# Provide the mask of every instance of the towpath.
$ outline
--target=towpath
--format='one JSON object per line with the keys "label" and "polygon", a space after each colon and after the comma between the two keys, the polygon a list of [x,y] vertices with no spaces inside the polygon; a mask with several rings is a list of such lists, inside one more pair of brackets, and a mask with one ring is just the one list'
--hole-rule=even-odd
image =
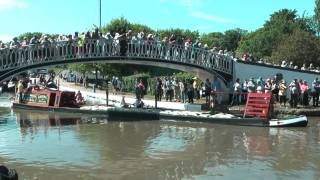
{"label": "towpath", "polygon": [[[77,92],[79,89],[85,99],[91,103],[99,105],[105,105],[106,103],[106,91],[104,90],[96,89],[96,93],[95,91],[94,93],[92,87],[86,88],[78,84],[61,81],[60,80],[60,84],[59,89],[62,90],[69,91],[73,91]],[[123,94],[113,95],[112,93],[112,89],[110,89],[109,92],[109,104],[111,104],[115,105],[120,103],[123,95],[125,98],[126,103],[134,104],[135,100],[136,100],[133,94]],[[178,102],[169,102],[163,101],[159,102],[158,100],[157,104],[158,108],[168,109],[181,110],[185,110],[186,108],[186,104]],[[143,101],[146,106],[153,107],[155,106],[155,100],[153,99],[144,98]]]}

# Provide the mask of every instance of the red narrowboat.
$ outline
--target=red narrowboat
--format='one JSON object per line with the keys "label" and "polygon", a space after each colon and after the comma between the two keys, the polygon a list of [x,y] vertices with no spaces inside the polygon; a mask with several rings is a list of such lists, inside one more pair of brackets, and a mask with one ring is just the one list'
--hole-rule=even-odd
{"label": "red narrowboat", "polygon": [[19,95],[16,96],[15,100],[12,105],[13,108],[34,109],[45,109],[52,110],[64,108],[79,108],[75,101],[75,92],[64,91],[60,91],[55,89],[42,89],[35,87],[33,87],[26,91],[26,92],[22,94],[22,98],[20,99]]}

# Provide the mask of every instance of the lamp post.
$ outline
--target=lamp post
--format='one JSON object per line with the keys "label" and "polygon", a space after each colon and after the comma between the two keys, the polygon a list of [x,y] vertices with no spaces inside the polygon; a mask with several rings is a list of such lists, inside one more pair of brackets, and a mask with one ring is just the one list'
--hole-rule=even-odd
{"label": "lamp post", "polygon": [[102,0],[99,0],[99,21],[100,19],[99,24],[99,28],[101,31],[101,17],[102,7],[101,9],[102,5],[102,1],[101,3]]}

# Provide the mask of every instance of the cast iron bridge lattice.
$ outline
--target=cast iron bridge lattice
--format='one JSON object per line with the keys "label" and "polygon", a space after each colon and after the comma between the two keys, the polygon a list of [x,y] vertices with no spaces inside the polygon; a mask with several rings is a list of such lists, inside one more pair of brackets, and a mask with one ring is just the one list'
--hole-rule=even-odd
{"label": "cast iron bridge lattice", "polygon": [[10,48],[0,49],[0,82],[4,81],[12,76],[30,69],[64,64],[77,63],[104,62],[113,61],[113,63],[123,63],[126,61],[135,61],[135,64],[138,64],[145,65],[144,62],[148,61],[154,63],[162,63],[187,66],[204,70],[216,75],[226,82],[232,79],[233,71],[233,59],[229,56],[219,54],[205,49],[180,46],[171,44],[155,43],[128,43],[121,46],[113,42],[94,40],[86,40],[83,44],[70,42],[59,42],[30,45],[18,48]]}

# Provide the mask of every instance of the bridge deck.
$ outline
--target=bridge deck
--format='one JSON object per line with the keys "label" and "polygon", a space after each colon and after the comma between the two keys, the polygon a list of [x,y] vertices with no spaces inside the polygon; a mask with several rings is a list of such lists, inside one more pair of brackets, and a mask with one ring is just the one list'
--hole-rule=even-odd
{"label": "bridge deck", "polygon": [[131,58],[147,60],[155,62],[160,60],[166,63],[175,63],[197,67],[210,71],[223,74],[232,77],[233,65],[233,59],[227,56],[223,55],[203,49],[180,46],[171,44],[155,43],[127,43],[123,45],[116,44],[111,42],[95,40],[88,40],[83,43],[84,44],[68,42],[58,42],[47,44],[43,44],[31,45],[18,48],[6,49],[0,49],[0,81],[12,75],[35,67],[48,66],[48,64],[71,63],[79,62],[80,60],[91,61],[95,61],[96,59],[111,58],[119,59],[124,58]]}

